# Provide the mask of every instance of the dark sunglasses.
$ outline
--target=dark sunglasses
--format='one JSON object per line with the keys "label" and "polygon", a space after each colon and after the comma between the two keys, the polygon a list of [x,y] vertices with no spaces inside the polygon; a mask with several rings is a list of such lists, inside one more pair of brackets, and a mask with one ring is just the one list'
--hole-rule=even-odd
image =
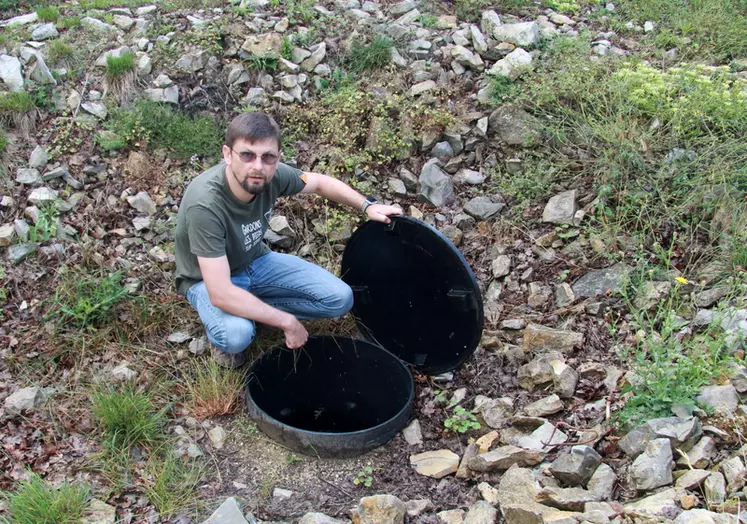
{"label": "dark sunglasses", "polygon": [[[249,151],[243,151],[239,152],[235,150],[230,149],[237,154],[242,162],[246,163],[250,163],[254,162],[257,157],[256,153]],[[272,165],[276,164],[279,160],[279,156],[269,153],[265,153],[261,155],[261,160],[263,164],[268,165]]]}

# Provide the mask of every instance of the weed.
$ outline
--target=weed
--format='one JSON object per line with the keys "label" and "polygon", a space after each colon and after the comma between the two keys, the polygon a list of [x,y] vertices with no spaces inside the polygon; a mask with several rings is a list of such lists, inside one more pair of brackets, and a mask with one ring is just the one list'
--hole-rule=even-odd
{"label": "weed", "polygon": [[84,10],[101,9],[106,9],[114,7],[139,7],[150,3],[150,0],[79,0],[80,8]]}
{"label": "weed", "polygon": [[166,420],[165,410],[158,410],[152,394],[144,391],[137,390],[134,384],[128,384],[116,390],[112,388],[106,388],[94,393],[92,411],[100,429],[104,449],[108,451],[128,451],[134,446],[151,447],[162,440],[162,428]]}
{"label": "weed", "polygon": [[300,457],[292,453],[291,454],[287,460],[287,462],[289,465],[293,464],[297,462],[301,462],[304,460],[303,457]]}
{"label": "weed", "polygon": [[84,143],[92,130],[91,125],[84,120],[75,118],[71,116],[60,116],[51,121],[50,130],[52,136],[51,141],[52,146],[49,152],[51,158],[61,155],[77,153]]}
{"label": "weed", "polygon": [[189,31],[183,38],[189,43],[208,50],[216,54],[222,54],[225,44],[225,37],[228,19],[222,17],[211,22],[202,28]]}
{"label": "weed", "polygon": [[310,25],[316,20],[318,13],[313,7],[317,4],[312,0],[270,0],[270,6],[276,9],[282,9],[283,15],[287,17],[290,23],[294,25]]}
{"label": "weed", "polygon": [[112,25],[114,24],[114,15],[111,13],[105,13],[102,17],[103,22],[107,24]]}
{"label": "weed", "polygon": [[215,155],[219,151],[224,131],[217,121],[211,116],[203,116],[192,118],[171,108],[167,105],[141,99],[131,108],[117,108],[105,125],[123,139],[130,146],[138,146],[144,144],[157,148],[162,148],[172,151],[177,158],[188,159],[194,155],[205,157]]}
{"label": "weed", "polygon": [[108,80],[112,80],[121,78],[135,69],[135,55],[129,51],[119,56],[108,56],[106,62],[106,75]]}
{"label": "weed", "polygon": [[5,152],[9,144],[9,140],[7,134],[4,129],[0,128],[0,156],[2,156]]}
{"label": "weed", "polygon": [[4,125],[11,125],[20,130],[23,135],[26,137],[35,125],[38,115],[38,110],[35,99],[28,91],[17,91],[6,94],[0,94],[0,123]]}
{"label": "weed", "polygon": [[579,12],[581,8],[581,6],[578,1],[574,0],[565,1],[549,0],[543,0],[542,3],[544,6],[554,10],[560,13],[567,14],[575,14]]}
{"label": "weed", "polygon": [[118,150],[124,148],[127,144],[125,140],[114,132],[107,130],[102,130],[95,135],[95,140],[98,146],[104,151],[109,151]]}
{"label": "weed", "polygon": [[58,29],[69,29],[81,26],[81,16],[68,16],[59,20],[59,21],[56,25]]}
{"label": "weed", "polygon": [[38,216],[34,224],[29,229],[29,241],[34,243],[41,242],[45,242],[57,235],[59,223],[59,202],[54,202],[44,206],[40,206]]}
{"label": "weed", "polygon": [[106,73],[104,85],[104,95],[111,93],[121,104],[125,104],[130,101],[135,92],[135,81],[136,77],[135,68],[135,56],[132,52],[127,52],[118,57],[112,56],[107,56],[106,67]]}
{"label": "weed", "polygon": [[55,294],[50,300],[51,306],[46,316],[47,320],[54,317],[61,325],[82,328],[95,328],[109,319],[115,305],[125,299],[128,295],[128,290],[120,283],[124,275],[120,272],[101,274],[70,270],[65,270],[57,285]]}
{"label": "weed", "polygon": [[48,48],[47,55],[51,64],[56,65],[66,65],[70,63],[75,53],[74,48],[69,44],[60,39],[55,39],[50,42]]}
{"label": "weed", "polygon": [[435,28],[438,22],[438,18],[431,14],[424,13],[420,15],[420,22],[423,27],[428,28]]}
{"label": "weed", "polygon": [[15,493],[2,493],[2,497],[7,501],[7,510],[11,521],[15,524],[73,524],[81,521],[84,514],[89,496],[89,489],[83,486],[64,483],[57,490],[36,473],[30,472],[28,480],[23,481]]}
{"label": "weed", "polygon": [[184,377],[184,385],[188,398],[187,403],[194,416],[200,419],[233,413],[239,405],[242,387],[245,379],[244,374],[239,371],[222,368],[214,359],[208,358],[201,361],[195,362],[192,366],[189,374]]}
{"label": "weed", "polygon": [[374,479],[373,474],[375,470],[372,466],[364,466],[357,474],[353,481],[356,486],[361,485],[367,487],[372,487]]}
{"label": "weed", "polygon": [[164,518],[169,518],[176,513],[194,506],[198,498],[197,487],[204,472],[190,458],[177,456],[173,452],[169,452],[164,456],[151,456],[146,464],[143,478],[145,494],[156,509]]}
{"label": "weed", "polygon": [[461,406],[456,406],[453,411],[453,415],[450,417],[444,420],[444,427],[447,431],[451,431],[459,433],[465,433],[471,430],[477,430],[481,428],[481,424],[477,420],[476,416]]}
{"label": "weed", "polygon": [[370,43],[366,44],[358,40],[353,41],[348,55],[346,61],[348,67],[352,72],[360,73],[382,69],[391,63],[391,50],[393,46],[393,41],[388,37],[381,35],[377,35]]}
{"label": "weed", "polygon": [[260,72],[269,71],[276,71],[279,64],[279,58],[267,56],[251,56],[245,60],[245,62],[247,69]]}
{"label": "weed", "polygon": [[285,35],[282,40],[281,45],[280,54],[283,59],[290,61],[292,61],[292,52],[294,48],[294,39],[292,35]]}
{"label": "weed", "polygon": [[59,15],[59,10],[54,6],[41,6],[36,9],[36,13],[39,19],[43,22],[57,22]]}
{"label": "weed", "polygon": [[489,80],[489,87],[492,103],[498,105],[508,100],[515,98],[519,93],[519,84],[508,77],[500,75],[490,75]]}

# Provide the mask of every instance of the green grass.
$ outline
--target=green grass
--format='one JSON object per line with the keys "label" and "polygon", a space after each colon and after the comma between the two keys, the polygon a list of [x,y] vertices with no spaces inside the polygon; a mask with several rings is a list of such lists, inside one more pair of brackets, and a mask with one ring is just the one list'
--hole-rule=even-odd
{"label": "green grass", "polygon": [[56,25],[58,29],[64,29],[62,30],[78,27],[81,25],[81,16],[68,16],[59,20],[59,21]]}
{"label": "green grass", "polygon": [[60,39],[54,39],[49,43],[48,50],[48,54],[49,62],[54,65],[59,64],[66,64],[71,62],[75,52],[73,46]]}
{"label": "green grass", "polygon": [[6,132],[4,129],[0,128],[0,156],[5,153],[6,150],[9,144],[9,140]]}
{"label": "green grass", "polygon": [[102,444],[105,450],[116,453],[129,451],[133,446],[141,446],[145,448],[151,448],[163,440],[162,429],[166,421],[166,415],[163,409],[158,409],[155,399],[151,393],[136,389],[135,385],[130,384],[117,389],[107,388],[94,393],[92,411],[99,428]]}
{"label": "green grass", "polygon": [[136,65],[135,60],[135,56],[132,52],[127,52],[118,57],[112,56],[108,56],[106,62],[106,73],[107,79],[112,80],[121,78],[134,70]]}
{"label": "green grass", "polygon": [[167,105],[141,99],[132,108],[115,110],[107,123],[107,127],[121,137],[131,146],[144,143],[155,149],[161,148],[169,150],[178,159],[188,159],[194,155],[205,157],[218,155],[225,131],[221,124],[213,116],[200,116],[192,118],[183,113],[173,109]]}
{"label": "green grass", "polygon": [[89,489],[83,486],[65,483],[57,490],[35,473],[30,473],[28,480],[22,482],[16,491],[12,493],[3,493],[2,498],[6,499],[6,506],[9,517],[7,523],[20,524],[74,524],[80,522],[83,518],[89,496]]}
{"label": "green grass", "polygon": [[373,71],[384,68],[391,63],[391,49],[393,46],[393,41],[389,38],[378,34],[370,43],[365,43],[359,40],[354,40],[345,62],[350,71],[361,73]]}
{"label": "green grass", "polygon": [[5,116],[22,115],[27,113],[36,108],[36,103],[34,98],[28,91],[18,91],[0,95],[0,117]]}
{"label": "green grass", "polygon": [[57,22],[60,14],[58,9],[54,6],[41,6],[36,9],[36,13],[40,21],[45,22]]}
{"label": "green grass", "polygon": [[628,20],[632,19],[641,24],[647,20],[655,21],[661,30],[665,30],[677,37],[676,46],[685,58],[714,58],[722,62],[742,57],[747,53],[747,0],[660,0],[656,1],[644,0],[622,0],[616,4],[622,19]]}
{"label": "green grass", "polygon": [[148,499],[155,507],[161,517],[168,519],[178,512],[182,512],[195,506],[199,497],[197,487],[203,476],[203,471],[193,460],[187,457],[180,457],[170,452],[163,456],[152,456],[146,463],[143,490]]}
{"label": "green grass", "polygon": [[141,7],[141,6],[151,4],[152,2],[148,0],[79,0],[80,8],[84,10],[99,9],[106,9],[114,7],[128,7],[132,8]]}
{"label": "green grass", "polygon": [[46,315],[48,319],[53,318],[60,326],[78,328],[94,328],[106,322],[111,318],[115,306],[128,296],[128,291],[121,283],[123,276],[122,272],[108,273],[95,273],[74,269],[66,269],[62,273],[56,286],[54,295],[49,299],[49,309]]}

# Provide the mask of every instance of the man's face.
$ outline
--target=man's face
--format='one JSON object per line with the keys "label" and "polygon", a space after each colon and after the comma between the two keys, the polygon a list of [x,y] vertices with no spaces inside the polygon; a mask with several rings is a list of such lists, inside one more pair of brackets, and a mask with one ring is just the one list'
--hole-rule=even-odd
{"label": "man's face", "polygon": [[244,191],[253,195],[262,193],[275,175],[280,154],[278,142],[271,138],[250,142],[244,139],[237,140],[231,149],[227,145],[223,145],[223,155],[231,175]]}

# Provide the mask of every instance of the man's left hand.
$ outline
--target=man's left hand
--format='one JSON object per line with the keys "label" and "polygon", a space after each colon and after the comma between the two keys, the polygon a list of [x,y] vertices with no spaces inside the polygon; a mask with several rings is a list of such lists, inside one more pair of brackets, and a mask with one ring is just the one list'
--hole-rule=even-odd
{"label": "man's left hand", "polygon": [[381,204],[372,204],[366,208],[366,215],[372,220],[382,222],[387,224],[391,222],[390,215],[400,215],[404,213],[401,207]]}

